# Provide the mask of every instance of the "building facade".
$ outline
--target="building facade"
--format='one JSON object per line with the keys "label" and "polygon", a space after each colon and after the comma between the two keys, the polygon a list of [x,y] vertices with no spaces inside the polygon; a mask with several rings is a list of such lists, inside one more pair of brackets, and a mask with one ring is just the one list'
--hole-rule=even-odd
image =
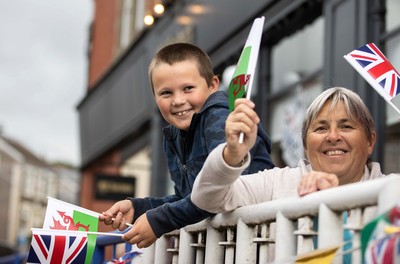
{"label": "building facade", "polygon": [[69,167],[65,165],[54,167],[34,154],[27,148],[18,142],[0,134],[0,206],[3,212],[0,216],[2,224],[0,227],[0,246],[5,246],[14,248],[22,253],[26,253],[29,248],[31,240],[31,228],[42,228],[47,204],[47,197],[49,196],[60,199],[70,203],[77,204],[77,199],[79,190],[78,181],[78,174],[76,168]]}
{"label": "building facade", "polygon": [[[159,1],[131,0],[96,0],[90,41],[88,83],[87,93],[77,107],[80,119],[82,191],[80,197],[82,206],[100,212],[108,208],[116,200],[96,197],[100,176],[108,176],[112,179],[123,179],[132,184],[132,196],[164,195],[172,191],[162,147],[161,129],[165,124],[153,100],[146,69],[157,50],[167,44],[175,42],[188,42],[196,44],[208,53],[221,80],[221,89],[226,89],[255,17],[265,16],[265,21],[252,97],[265,129],[271,137],[273,144],[273,160],[279,166],[295,166],[303,153],[300,135],[300,128],[305,109],[320,92],[331,86],[344,86],[358,93],[372,112],[377,129],[377,143],[372,158],[382,163],[384,172],[399,171],[400,122],[397,114],[364,80],[343,58],[345,54],[369,42],[374,42],[386,55],[396,68],[400,69],[400,3],[396,0],[277,0],[251,1],[229,0],[177,0],[161,1],[165,7],[165,12],[157,17],[153,12],[155,20],[150,27],[142,23],[143,19]],[[400,105],[399,98],[395,98],[393,103]]]}

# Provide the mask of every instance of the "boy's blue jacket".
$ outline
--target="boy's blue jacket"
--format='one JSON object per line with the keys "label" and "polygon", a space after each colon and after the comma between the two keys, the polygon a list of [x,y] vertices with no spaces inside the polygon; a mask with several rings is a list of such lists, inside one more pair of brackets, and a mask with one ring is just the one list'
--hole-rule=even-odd
{"label": "boy's blue jacket", "polygon": [[[212,215],[212,214],[198,208],[191,202],[190,196],[195,179],[202,167],[209,153],[217,146],[226,141],[225,136],[225,122],[229,113],[228,99],[226,92],[219,91],[210,95],[201,111],[193,116],[189,130],[184,132],[170,125],[164,128],[164,151],[167,158],[170,175],[174,183],[175,194],[159,198],[148,197],[146,198],[128,198],[132,201],[134,208],[134,221],[145,212],[152,228],[157,237],[159,237],[166,233],[200,221]],[[259,124],[258,133],[258,137],[255,146],[250,150],[252,160],[250,165],[242,174],[255,173],[262,170],[275,167],[270,157],[271,147],[271,140]]]}

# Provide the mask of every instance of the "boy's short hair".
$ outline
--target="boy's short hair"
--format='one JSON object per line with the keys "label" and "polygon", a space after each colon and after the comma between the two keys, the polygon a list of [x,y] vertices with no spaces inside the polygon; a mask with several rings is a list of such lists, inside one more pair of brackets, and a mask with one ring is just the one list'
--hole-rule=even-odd
{"label": "boy's short hair", "polygon": [[152,79],[152,75],[153,71],[159,64],[166,63],[172,65],[175,63],[189,60],[195,62],[199,71],[200,75],[206,80],[208,86],[210,86],[213,78],[215,76],[210,58],[203,50],[196,46],[192,44],[188,43],[175,43],[166,46],[159,50],[152,60],[149,66],[148,73],[151,87],[154,94],[154,89]]}

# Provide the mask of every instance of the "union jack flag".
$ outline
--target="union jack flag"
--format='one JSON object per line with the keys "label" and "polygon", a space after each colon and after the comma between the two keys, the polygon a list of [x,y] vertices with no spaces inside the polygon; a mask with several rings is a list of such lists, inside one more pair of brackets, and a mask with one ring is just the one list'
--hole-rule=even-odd
{"label": "union jack flag", "polygon": [[365,256],[365,264],[382,264],[387,263],[396,264],[400,263],[400,233],[393,233],[395,234],[388,235],[382,238],[375,240],[371,241],[371,243],[367,249]]}
{"label": "union jack flag", "polygon": [[27,260],[28,264],[32,263],[61,264],[80,264],[85,262],[87,245],[87,234],[83,232],[75,231],[46,230],[40,229],[32,229],[32,240],[30,249]]}
{"label": "union jack flag", "polygon": [[389,102],[392,99],[400,92],[400,75],[385,56],[373,42],[354,50],[345,56],[344,57],[385,100]]}

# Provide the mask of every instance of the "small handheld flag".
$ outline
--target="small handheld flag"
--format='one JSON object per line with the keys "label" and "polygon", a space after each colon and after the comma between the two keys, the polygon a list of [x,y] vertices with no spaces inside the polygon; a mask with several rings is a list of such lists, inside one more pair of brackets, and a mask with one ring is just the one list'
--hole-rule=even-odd
{"label": "small handheld flag", "polygon": [[374,43],[369,43],[343,56],[361,75],[386,101],[388,103],[400,114],[400,111],[391,101],[394,97],[400,93],[400,75],[385,56]]}
{"label": "small handheld flag", "polygon": [[[230,111],[233,111],[234,107],[234,101],[238,98],[242,98],[246,93],[246,98],[250,99],[255,70],[257,62],[259,50],[263,29],[265,17],[261,17],[255,19],[241,54],[237,65],[228,89],[229,107]],[[241,132],[239,142],[243,142],[243,134]]]}
{"label": "small handheld flag", "polygon": [[75,231],[69,231],[66,233],[60,230],[32,229],[32,240],[30,249],[27,260],[27,263],[31,264],[38,263],[67,263],[76,264],[84,263],[87,255],[88,236],[85,232]]}
{"label": "small handheld flag", "polygon": [[[43,227],[43,229],[62,230],[89,231],[93,232],[97,232],[98,228],[98,213],[92,211],[69,203],[50,197],[48,197],[47,207]],[[93,255],[96,242],[96,236],[91,236],[88,238],[86,259],[84,263],[91,263],[91,259]]]}
{"label": "small handheld flag", "polygon": [[[27,261],[28,264],[39,264],[48,263],[50,264],[55,263],[82,264],[87,262],[89,252],[88,251],[90,238],[99,235],[116,236],[121,237],[124,235],[120,233],[81,231],[77,231],[53,229],[44,229],[32,228],[32,239]],[[89,262],[91,264],[91,256]]]}

